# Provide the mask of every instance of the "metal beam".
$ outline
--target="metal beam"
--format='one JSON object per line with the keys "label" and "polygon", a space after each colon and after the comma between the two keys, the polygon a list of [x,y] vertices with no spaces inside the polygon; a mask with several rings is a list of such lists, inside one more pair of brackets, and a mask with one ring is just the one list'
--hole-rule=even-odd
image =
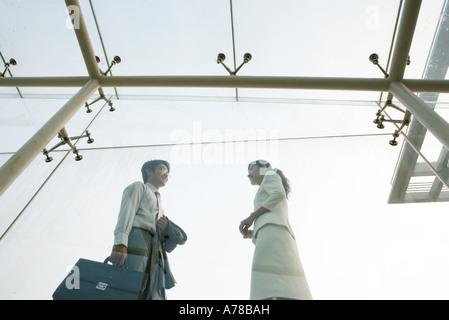
{"label": "metal beam", "polygon": [[95,58],[95,54],[92,45],[84,18],[78,0],[65,0],[70,15],[73,8],[76,8],[74,19],[78,22],[74,26],[75,33],[87,68],[88,74],[91,79],[97,79],[101,77],[98,65]]}
{"label": "metal beam", "polygon": [[[376,91],[387,91],[391,82],[387,79],[381,78],[351,78],[335,77],[331,78],[323,77],[284,77],[262,76],[237,76],[233,77],[227,76],[108,76],[100,79],[102,87],[218,87],[225,87],[289,89],[343,90]],[[81,76],[77,77],[72,77],[10,77],[0,78],[0,87],[82,87],[88,82],[90,78]],[[413,92],[422,92],[449,93],[449,80],[413,79],[405,79],[401,81]]]}
{"label": "metal beam", "polygon": [[412,91],[417,92],[440,93],[449,93],[449,80],[422,79],[405,79],[401,82]]}
{"label": "metal beam", "polygon": [[421,6],[422,0],[409,0],[405,1],[399,26],[398,34],[393,54],[391,66],[389,73],[389,79],[392,81],[398,81],[403,79],[407,61],[409,54]]}
{"label": "metal beam", "polygon": [[[240,76],[236,77],[226,76],[109,76],[100,78],[100,83],[102,87],[112,87],[116,86],[121,87],[220,87],[227,88],[231,87],[254,88],[293,89],[345,90],[384,91],[388,89],[390,82],[386,79],[356,78],[294,77],[252,76]],[[0,78],[0,87],[82,87],[89,81],[89,77],[16,77],[12,78]],[[449,93],[449,81],[447,81],[446,87]],[[422,84],[418,83],[415,85],[419,86]]]}
{"label": "metal beam", "polygon": [[393,82],[390,87],[390,92],[413,114],[424,127],[428,130],[449,150],[449,123],[444,120],[443,118],[411,91],[403,83],[397,82]]}
{"label": "metal beam", "polygon": [[260,88],[283,89],[308,89],[331,90],[347,90],[378,91],[387,90],[389,83],[388,79],[358,78],[342,78],[296,77],[275,77],[253,76],[115,76],[113,77],[103,77],[100,81],[101,86],[106,87],[207,87],[240,88]]}
{"label": "metal beam", "polygon": [[84,86],[90,79],[89,77],[10,77],[0,78],[0,87],[56,87],[76,87],[80,88]]}
{"label": "metal beam", "polygon": [[[442,148],[442,150],[437,161],[437,165],[436,168],[438,171],[443,180],[447,182],[449,178],[449,172],[448,165],[449,157],[449,153],[448,149],[444,148]],[[444,182],[440,181],[439,177],[436,177],[432,185],[431,189],[429,193],[431,198],[436,199],[434,200],[438,199],[438,198],[442,191],[443,187],[443,183]]]}
{"label": "metal beam", "polygon": [[25,169],[28,165],[45,147],[57,134],[89,98],[99,87],[98,80],[91,80],[76,94],[38,131],[0,168],[0,196],[6,190]]}

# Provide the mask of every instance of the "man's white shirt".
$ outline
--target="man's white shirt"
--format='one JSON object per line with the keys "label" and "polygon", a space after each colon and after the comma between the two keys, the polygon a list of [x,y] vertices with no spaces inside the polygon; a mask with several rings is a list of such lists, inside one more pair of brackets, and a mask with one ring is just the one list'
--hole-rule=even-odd
{"label": "man's white shirt", "polygon": [[119,214],[117,224],[114,233],[114,245],[122,244],[123,245],[128,246],[128,237],[132,227],[135,227],[147,230],[154,234],[156,229],[156,224],[155,222],[158,211],[157,199],[155,193],[158,190],[150,183],[135,182],[127,187],[123,192]]}

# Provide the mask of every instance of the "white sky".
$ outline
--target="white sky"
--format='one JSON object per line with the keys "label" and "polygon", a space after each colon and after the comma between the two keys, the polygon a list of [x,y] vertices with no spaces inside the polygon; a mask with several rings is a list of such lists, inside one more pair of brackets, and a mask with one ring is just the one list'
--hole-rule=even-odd
{"label": "white sky", "polygon": [[[41,154],[0,198],[0,233],[4,232],[18,214],[23,212],[17,222],[0,243],[0,299],[48,299],[71,266],[81,257],[101,261],[110,253],[122,190],[129,184],[140,179],[140,167],[149,159],[162,158],[172,162],[172,171],[168,186],[161,190],[165,213],[188,232],[189,241],[168,256],[178,285],[167,292],[170,299],[248,299],[251,263],[254,246],[250,241],[242,239],[238,231],[238,223],[251,213],[256,188],[250,185],[246,176],[247,163],[261,157],[283,170],[292,183],[293,191],[289,202],[290,216],[308,281],[315,299],[447,299],[449,256],[446,251],[449,241],[447,203],[387,205],[390,185],[400,149],[389,146],[390,136],[378,135],[394,131],[391,126],[380,132],[372,122],[377,108],[375,103],[356,100],[378,100],[379,93],[239,89],[240,102],[232,101],[235,89],[126,89],[118,90],[126,99],[114,101],[115,113],[96,103],[92,115],[80,110],[66,126],[70,135],[79,135],[99,113],[89,128],[95,140],[93,146],[79,141],[79,148],[99,148],[91,151],[82,150],[83,160],[75,163],[73,153],[55,152],[52,164],[46,164]],[[251,52],[254,59],[241,70],[242,75],[281,75],[381,77],[380,71],[367,60],[372,51],[379,53],[382,63],[386,63],[399,1],[347,1],[343,15],[333,9],[340,1],[254,1],[233,1],[237,65],[245,52]],[[215,62],[216,54],[225,52],[228,66],[233,67],[228,1],[140,1],[121,2],[93,1],[109,57],[120,55],[123,63],[114,67],[113,75],[170,74],[201,74],[226,75],[225,70]],[[7,60],[13,56],[20,64],[11,69],[14,76],[65,75],[85,75],[85,68],[72,30],[65,28],[66,15],[62,1],[0,1],[0,12],[8,12],[0,22],[0,50]],[[0,143],[0,165],[5,161],[68,100],[55,95],[69,95],[78,89],[24,88],[22,92],[30,95],[45,94],[22,100],[12,97],[14,90],[0,88],[0,134],[5,137]],[[407,70],[407,77],[421,77],[443,1],[424,2],[411,56],[413,63]],[[95,50],[105,62],[88,2],[81,2]],[[235,143],[180,146],[176,143],[252,139],[296,138],[264,143]],[[433,162],[441,145],[431,139],[426,147]],[[259,102],[255,98],[292,99],[321,99],[317,102],[307,100]],[[158,95],[142,99],[127,95]],[[331,102],[326,99],[353,100]],[[49,176],[41,190],[33,197]]]}

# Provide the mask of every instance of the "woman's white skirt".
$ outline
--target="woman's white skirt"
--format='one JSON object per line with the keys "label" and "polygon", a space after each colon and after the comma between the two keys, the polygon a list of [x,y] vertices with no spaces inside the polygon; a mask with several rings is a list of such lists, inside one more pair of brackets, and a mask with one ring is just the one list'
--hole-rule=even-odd
{"label": "woman's white skirt", "polygon": [[284,298],[306,300],[311,300],[312,297],[298,253],[296,242],[288,229],[282,226],[273,224],[266,224],[258,230],[255,242],[255,248],[252,266],[251,283],[250,300],[257,300],[271,298]]}

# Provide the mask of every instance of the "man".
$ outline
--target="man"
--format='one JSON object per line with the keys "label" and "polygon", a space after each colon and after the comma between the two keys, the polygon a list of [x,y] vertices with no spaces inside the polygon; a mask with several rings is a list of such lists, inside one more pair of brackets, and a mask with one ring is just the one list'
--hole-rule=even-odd
{"label": "man", "polygon": [[[146,273],[140,298],[145,299],[165,299],[165,288],[171,288],[175,283],[169,268],[165,251],[170,252],[179,244],[184,244],[187,238],[182,229],[169,220],[163,213],[160,198],[159,189],[165,186],[168,181],[170,166],[168,162],[163,160],[152,160],[144,163],[141,170],[143,182],[135,182],[124,189],[117,224],[114,231],[114,245],[109,259],[114,265],[121,266],[125,265],[129,269]],[[157,279],[150,279],[160,265],[163,269],[164,279],[157,281],[159,288],[157,294],[152,283]]]}

